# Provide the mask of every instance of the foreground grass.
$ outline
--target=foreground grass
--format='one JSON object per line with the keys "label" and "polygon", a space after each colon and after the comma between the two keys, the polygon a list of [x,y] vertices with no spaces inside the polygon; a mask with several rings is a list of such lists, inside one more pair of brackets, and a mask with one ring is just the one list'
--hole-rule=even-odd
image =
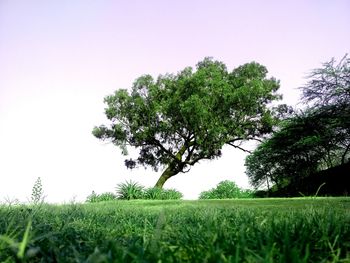
{"label": "foreground grass", "polygon": [[287,199],[214,200],[192,201],[119,201],[90,204],[73,204],[57,206],[52,205],[30,206],[0,206],[0,262],[350,262],[350,198],[293,198]]}

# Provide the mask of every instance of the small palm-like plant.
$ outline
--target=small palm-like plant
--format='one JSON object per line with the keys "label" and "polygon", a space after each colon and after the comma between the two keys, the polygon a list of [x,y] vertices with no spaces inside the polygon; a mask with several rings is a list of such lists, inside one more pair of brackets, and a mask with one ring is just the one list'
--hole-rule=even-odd
{"label": "small palm-like plant", "polygon": [[116,190],[117,195],[118,199],[126,200],[137,199],[141,199],[143,196],[143,186],[140,185],[136,182],[134,182],[130,180],[131,181],[126,181],[125,183],[121,183],[117,185]]}

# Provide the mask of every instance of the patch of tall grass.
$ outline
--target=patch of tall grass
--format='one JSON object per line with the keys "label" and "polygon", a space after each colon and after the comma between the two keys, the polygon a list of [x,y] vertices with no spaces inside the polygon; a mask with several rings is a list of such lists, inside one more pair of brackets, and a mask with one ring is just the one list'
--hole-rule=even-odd
{"label": "patch of tall grass", "polygon": [[22,205],[12,206],[0,206],[0,262],[173,262],[349,262],[350,258],[350,198],[328,198],[305,199],[292,199],[203,200],[197,201],[165,200],[133,200],[128,202],[120,201],[81,204],[26,206]]}

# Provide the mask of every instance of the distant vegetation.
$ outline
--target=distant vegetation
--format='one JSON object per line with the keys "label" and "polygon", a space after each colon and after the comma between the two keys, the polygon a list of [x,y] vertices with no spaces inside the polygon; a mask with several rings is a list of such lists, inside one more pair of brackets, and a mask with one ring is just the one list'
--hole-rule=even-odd
{"label": "distant vegetation", "polygon": [[182,193],[174,189],[165,189],[157,187],[146,188],[140,185],[136,182],[130,181],[126,181],[126,182],[118,184],[116,188],[116,194],[108,192],[100,194],[97,194],[94,192],[88,196],[86,202],[94,203],[96,202],[116,200],[132,200],[136,199],[157,200],[171,200],[180,199],[184,196]]}
{"label": "distant vegetation", "polygon": [[[87,197],[86,202],[93,203],[105,201],[120,200],[133,200],[137,199],[152,200],[173,200],[180,199],[184,196],[182,193],[174,189],[166,189],[155,187],[146,188],[142,186],[136,182],[130,181],[126,181],[126,182],[118,184],[116,188],[116,193],[108,192],[100,194],[95,193],[94,191]],[[209,190],[201,192],[198,199],[223,199],[246,198],[255,198],[255,192],[251,190],[247,190],[239,188],[234,182],[227,180],[219,183],[216,187]]]}
{"label": "distant vegetation", "polygon": [[[338,64],[333,60],[324,64],[322,68],[313,71],[306,86],[302,88],[304,106],[303,110],[293,110],[289,108],[279,124],[268,138],[262,142],[254,152],[246,158],[247,174],[252,185],[258,188],[263,185],[272,190],[272,194],[277,191],[281,195],[308,195],[323,185],[321,195],[346,195],[350,190],[349,178],[350,171],[349,167],[350,155],[350,60],[346,55]],[[326,178],[321,171],[328,169]]]}

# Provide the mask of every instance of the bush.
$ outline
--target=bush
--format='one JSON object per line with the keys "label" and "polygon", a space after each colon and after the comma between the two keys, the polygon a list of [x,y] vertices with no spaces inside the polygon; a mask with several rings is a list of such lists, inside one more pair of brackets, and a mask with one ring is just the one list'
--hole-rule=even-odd
{"label": "bush", "polygon": [[184,195],[180,192],[174,189],[164,189],[157,187],[153,187],[145,189],[143,197],[143,199],[163,200],[168,200],[181,199],[183,196]]}
{"label": "bush", "polygon": [[110,192],[106,192],[99,195],[97,194],[94,191],[87,197],[86,202],[92,203],[106,201],[110,201],[118,199],[116,198],[118,197],[114,194]]}
{"label": "bush", "polygon": [[145,199],[150,199],[157,200],[162,199],[162,195],[164,190],[158,187],[153,187],[145,189],[143,197]]}
{"label": "bush", "polygon": [[121,183],[117,185],[116,190],[117,195],[118,199],[126,200],[137,199],[142,199],[143,195],[144,195],[143,191],[144,187],[140,185],[136,182],[134,182],[130,180],[131,181],[126,181],[125,183]]}
{"label": "bush", "polygon": [[170,200],[181,199],[183,196],[184,195],[180,192],[174,189],[164,189],[163,192],[163,200]]}
{"label": "bush", "polygon": [[231,181],[226,180],[221,182],[217,185],[217,187],[210,190],[201,192],[199,198],[200,199],[222,199],[241,198],[251,198],[254,196],[253,191],[249,190],[244,190],[238,187],[235,183]]}
{"label": "bush", "polygon": [[199,199],[216,199],[217,197],[215,196],[214,189],[212,189],[210,190],[201,192],[199,196]]}
{"label": "bush", "polygon": [[254,191],[253,195],[255,196],[253,197],[260,198],[265,198],[269,197],[269,192],[266,190],[257,190],[255,191]]}

